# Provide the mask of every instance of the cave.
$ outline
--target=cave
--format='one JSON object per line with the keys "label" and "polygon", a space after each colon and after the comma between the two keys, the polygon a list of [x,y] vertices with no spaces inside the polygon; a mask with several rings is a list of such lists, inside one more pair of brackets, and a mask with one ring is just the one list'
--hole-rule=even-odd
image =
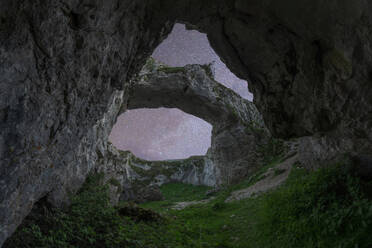
{"label": "cave", "polygon": [[[201,105],[204,96],[181,100],[181,105],[173,99],[197,93],[201,86],[192,84],[170,90],[166,84],[152,84],[151,80],[135,81],[136,77],[154,50],[167,36],[176,22],[206,34],[213,48],[230,70],[240,78],[249,81],[249,90],[254,94],[254,105],[247,105],[264,124],[270,134],[277,138],[288,139],[300,138],[299,149],[299,160],[309,168],[320,166],[325,162],[334,160],[346,153],[356,156],[372,157],[372,144],[371,30],[371,2],[362,0],[350,1],[294,1],[246,0],[224,1],[220,0],[138,1],[101,0],[85,1],[30,1],[0,0],[0,247],[31,210],[34,203],[47,195],[52,206],[62,206],[68,203],[68,193],[75,192],[80,188],[89,172],[97,169],[98,162],[106,159],[109,152],[108,137],[118,115],[129,109],[150,107],[146,98],[151,97],[151,107],[176,107],[196,116],[203,115],[205,120],[215,126],[241,132],[241,121],[250,122],[252,116],[244,116],[223,104],[212,94],[206,96],[215,104]],[[186,75],[208,75],[204,69],[195,65],[186,67]],[[263,139],[248,135],[253,143]],[[175,79],[181,76],[174,72]],[[223,165],[216,165],[223,171]]]}

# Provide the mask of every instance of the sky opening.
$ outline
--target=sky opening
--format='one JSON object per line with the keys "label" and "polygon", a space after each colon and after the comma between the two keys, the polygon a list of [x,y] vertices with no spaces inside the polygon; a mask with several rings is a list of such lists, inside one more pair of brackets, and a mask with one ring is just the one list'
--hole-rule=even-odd
{"label": "sky opening", "polygon": [[[110,135],[109,139],[119,150],[129,150],[142,159],[151,160],[159,160],[180,159],[187,158],[194,155],[204,155],[210,146],[212,126],[203,120],[191,115],[185,113],[177,109],[159,108],[161,109],[140,109],[127,111],[119,117]],[[215,74],[215,80],[230,88],[246,99],[253,100],[252,94],[248,92],[247,82],[236,77],[225,65],[211,47],[206,35],[194,30],[186,30],[185,25],[181,24],[176,24],[170,35],[157,48],[153,53],[152,57],[161,62],[170,66],[184,66],[187,64],[206,64],[214,62]]]}
{"label": "sky opening", "polygon": [[181,159],[197,155],[205,155],[211,143],[211,136],[212,126],[207,122],[201,119],[177,109],[160,108],[158,109],[140,109],[130,110],[119,116],[116,124],[113,129],[109,138],[112,143],[120,150],[129,150],[138,157],[148,160],[158,160]]}

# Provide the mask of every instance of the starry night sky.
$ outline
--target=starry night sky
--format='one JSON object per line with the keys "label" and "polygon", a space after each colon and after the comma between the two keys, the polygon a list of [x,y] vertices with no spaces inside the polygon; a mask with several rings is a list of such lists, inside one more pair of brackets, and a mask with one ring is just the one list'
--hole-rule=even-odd
{"label": "starry night sky", "polygon": [[[112,131],[109,139],[119,150],[130,150],[138,157],[149,160],[161,160],[186,158],[192,155],[204,155],[210,146],[212,126],[205,121],[176,109],[171,109],[161,108],[159,109],[141,109],[128,111],[120,116]],[[186,30],[184,25],[176,24],[172,32],[164,42],[157,48],[153,54],[154,58],[163,63],[173,66],[183,66],[187,64],[206,64],[214,61],[215,71],[215,77],[217,81],[232,89],[246,99],[252,100],[252,94],[248,92],[246,81],[241,80],[234,75],[229,70],[210,46],[208,41],[206,35],[194,30]]]}

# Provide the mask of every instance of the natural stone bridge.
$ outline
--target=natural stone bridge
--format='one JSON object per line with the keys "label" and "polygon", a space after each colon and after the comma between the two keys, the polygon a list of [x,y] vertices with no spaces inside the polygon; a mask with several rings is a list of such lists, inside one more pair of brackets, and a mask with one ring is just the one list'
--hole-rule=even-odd
{"label": "natural stone bridge", "polygon": [[254,104],[244,99],[234,92],[214,80],[212,70],[209,66],[190,65],[180,68],[170,68],[153,63],[151,70],[146,73],[146,69],[142,71],[138,81],[134,83],[131,89],[130,98],[128,104],[128,109],[141,108],[155,108],[162,107],[177,108],[205,120],[213,126],[211,146],[207,155],[213,162],[217,169],[216,184],[226,183],[230,183],[244,177],[253,172],[258,160],[258,147],[267,141],[269,134],[265,126],[261,115],[256,108]]}
{"label": "natural stone bridge", "polygon": [[151,58],[140,73],[139,77],[131,87],[130,94],[130,98],[128,102],[128,109],[145,108],[157,108],[162,107],[173,108],[177,108],[185,112],[200,118],[215,126],[227,127],[233,124],[242,124],[251,125],[262,128],[264,127],[263,119],[254,104],[244,99],[233,91],[214,80],[213,69],[210,65],[187,65],[184,67],[170,67],[158,63]]}
{"label": "natural stone bridge", "polygon": [[262,161],[260,150],[268,141],[270,136],[258,111],[252,102],[244,99],[234,92],[214,80],[212,70],[209,65],[188,65],[184,67],[168,67],[150,59],[140,73],[135,82],[130,88],[130,94],[127,109],[144,108],[157,108],[161,107],[176,108],[205,120],[213,125],[211,146],[206,155],[183,160],[163,161],[154,162],[141,160],[130,153],[120,152],[110,145],[99,161],[98,171],[104,172],[106,182],[115,179],[121,186],[113,190],[112,198],[115,203],[119,198],[126,199],[137,199],[136,192],[141,197],[141,191],[139,187],[145,188],[154,184],[158,185],[173,181],[201,185],[216,186],[222,184],[231,184],[254,173]]}
{"label": "natural stone bridge", "polygon": [[303,161],[315,164],[332,159],[346,152],[357,156],[364,154],[370,159],[372,152],[372,89],[371,85],[372,57],[372,2],[364,0],[341,0],[335,1],[313,0],[202,0],[89,0],[44,1],[0,0],[0,246],[22,221],[37,200],[47,195],[49,201],[55,205],[60,205],[67,201],[67,192],[76,191],[84,181],[88,173],[97,167],[97,163],[107,149],[107,138],[117,115],[126,109],[120,109],[127,102],[129,83],[155,48],[167,35],[175,22],[182,22],[207,34],[212,46],[230,69],[241,78],[250,80],[249,87],[254,94],[255,104],[262,114],[269,130],[274,136],[284,138],[310,136],[300,149],[304,151]]}

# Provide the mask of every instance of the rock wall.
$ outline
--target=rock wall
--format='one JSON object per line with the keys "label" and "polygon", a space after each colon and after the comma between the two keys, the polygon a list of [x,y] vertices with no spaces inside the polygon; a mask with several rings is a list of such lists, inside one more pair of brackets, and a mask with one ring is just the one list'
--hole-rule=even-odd
{"label": "rock wall", "polygon": [[307,154],[313,157],[307,162],[304,155],[300,160],[312,167],[322,160],[331,160],[345,152],[355,155],[362,154],[372,155],[372,89],[371,85],[372,59],[372,17],[370,13],[372,9],[372,2],[363,0],[350,1],[346,0],[333,1],[287,0],[282,1],[268,0],[236,0],[234,1],[186,1],[185,5],[189,6],[189,11],[181,11],[185,7],[180,3],[178,12],[174,12],[174,19],[187,23],[190,28],[195,28],[207,34],[212,46],[232,71],[240,77],[250,80],[249,89],[254,95],[254,102],[264,118],[266,125],[275,137],[289,138],[315,135],[309,148],[304,144]]}
{"label": "rock wall", "polygon": [[117,204],[119,200],[140,202],[152,200],[153,195],[144,195],[150,190],[157,192],[157,186],[167,183],[174,182],[189,183],[187,184],[214,186],[216,185],[218,173],[211,159],[206,156],[195,156],[187,159],[160,161],[148,161],[140,159],[135,156],[130,152],[122,151],[117,150],[114,146],[110,144],[105,152],[105,156],[100,158],[97,162],[96,172],[104,174],[104,183],[108,182],[110,186],[111,198],[112,203]]}
{"label": "rock wall", "polygon": [[21,222],[37,200],[47,195],[49,201],[58,207],[67,202],[67,192],[75,192],[85,180],[86,176],[96,165],[99,154],[105,149],[107,138],[121,106],[126,101],[128,93],[127,89],[130,78],[140,67],[148,55],[164,37],[164,32],[169,30],[172,26],[162,22],[152,21],[146,10],[147,6],[131,0],[85,1],[70,0],[66,1],[24,1],[0,0],[0,246]]}

